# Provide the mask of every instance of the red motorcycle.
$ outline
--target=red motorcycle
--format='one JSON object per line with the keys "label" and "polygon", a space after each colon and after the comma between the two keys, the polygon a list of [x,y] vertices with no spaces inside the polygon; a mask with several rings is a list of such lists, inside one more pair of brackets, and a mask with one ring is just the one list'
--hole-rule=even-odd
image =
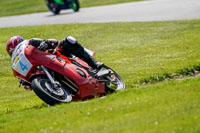
{"label": "red motorcycle", "polygon": [[[12,58],[12,67],[14,75],[29,86],[33,89],[37,96],[45,102],[50,105],[54,105],[54,104],[71,102],[73,100],[84,100],[92,98],[98,96],[102,96],[109,92],[121,90],[125,89],[125,84],[124,82],[117,73],[105,65],[99,70],[91,68],[85,61],[73,55],[67,57],[61,54],[56,50],[50,50],[43,52],[32,46],[27,44],[29,42],[25,40],[16,47],[13,53]],[[94,56],[94,51],[89,50],[85,49],[91,56]]]}

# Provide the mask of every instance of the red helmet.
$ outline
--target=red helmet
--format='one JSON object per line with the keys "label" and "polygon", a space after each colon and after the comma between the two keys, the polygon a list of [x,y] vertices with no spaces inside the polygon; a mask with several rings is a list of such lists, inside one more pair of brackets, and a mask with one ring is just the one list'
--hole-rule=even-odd
{"label": "red helmet", "polygon": [[14,36],[12,37],[8,40],[6,45],[6,49],[9,55],[12,56],[12,53],[17,45],[23,41],[24,41],[24,38],[20,36]]}

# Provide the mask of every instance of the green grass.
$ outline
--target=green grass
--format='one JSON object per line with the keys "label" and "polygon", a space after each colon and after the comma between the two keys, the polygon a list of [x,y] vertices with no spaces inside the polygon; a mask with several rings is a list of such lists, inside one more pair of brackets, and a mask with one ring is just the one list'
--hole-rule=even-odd
{"label": "green grass", "polygon": [[199,121],[200,117],[200,104],[199,106],[200,98],[200,78],[197,78],[180,81],[173,81],[140,87],[136,89],[129,89],[123,92],[111,95],[103,99],[97,99],[91,100],[86,103],[77,102],[51,107],[33,108],[5,114],[1,115],[0,120],[1,123],[0,132],[4,133],[17,132],[21,133],[42,132],[56,133],[67,132],[71,132],[78,133],[76,132],[86,133],[84,132],[92,133],[96,132],[100,133],[107,132],[127,133],[138,132],[142,133],[147,132],[153,133],[154,132],[160,133],[161,132],[170,133],[174,132],[179,133],[198,133],[200,130],[200,125]]}
{"label": "green grass", "polygon": [[[162,132],[173,133],[196,133],[200,132],[200,110],[199,106],[200,98],[200,77],[181,80],[175,80],[167,81],[155,84],[140,85],[141,81],[148,81],[153,77],[161,77],[167,74],[172,75],[178,73],[183,73],[187,70],[200,66],[200,51],[200,20],[193,20],[191,21],[159,22],[139,23],[122,23],[90,24],[74,24],[60,25],[44,26],[4,28],[0,30],[0,87],[0,133],[8,133],[13,132],[28,133],[39,132],[43,133],[48,132],[56,133],[69,132],[122,132],[126,133],[139,132],[154,132],[158,133]],[[25,38],[30,38],[34,37],[43,38],[52,38],[61,39],[68,35],[74,36],[83,46],[96,51],[96,59],[103,62],[119,73],[125,81],[127,86],[127,90],[110,95],[102,99],[98,98],[85,102],[75,102],[49,107],[43,102],[32,92],[26,92],[22,88],[18,88],[18,80],[12,77],[10,58],[6,53],[5,48],[5,44],[8,38],[19,33]]]}
{"label": "green grass", "polygon": [[[0,3],[0,17],[5,16],[9,16],[23,14],[32,13],[48,11],[48,9],[45,3],[45,0],[32,0],[34,1],[26,0],[1,0]],[[81,8],[82,7],[87,7],[96,6],[105,5],[121,3],[137,1],[142,1],[140,0],[122,0],[124,1],[118,0],[79,0]]]}

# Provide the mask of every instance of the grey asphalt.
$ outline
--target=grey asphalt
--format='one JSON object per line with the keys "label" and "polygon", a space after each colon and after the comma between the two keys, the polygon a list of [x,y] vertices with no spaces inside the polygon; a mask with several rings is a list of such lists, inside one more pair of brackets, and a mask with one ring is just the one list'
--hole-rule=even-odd
{"label": "grey asphalt", "polygon": [[93,7],[87,8],[81,8],[79,12],[75,13],[71,10],[63,10],[60,15],[54,15],[50,12],[37,13],[24,15],[5,17],[0,17],[0,28],[9,27],[23,26],[40,25],[57,24],[78,23],[90,23],[113,22],[135,22],[158,21],[164,21],[177,20],[181,20],[200,19],[200,0],[147,0],[149,1],[134,2],[104,6]]}

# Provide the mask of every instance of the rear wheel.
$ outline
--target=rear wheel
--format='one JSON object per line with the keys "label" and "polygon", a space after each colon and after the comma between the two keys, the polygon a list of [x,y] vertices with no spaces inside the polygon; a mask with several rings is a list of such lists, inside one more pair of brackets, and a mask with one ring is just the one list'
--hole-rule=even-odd
{"label": "rear wheel", "polygon": [[52,0],[46,0],[46,4],[50,11],[52,11],[55,15],[58,14],[59,14],[60,10],[60,9],[56,7],[56,3]]}
{"label": "rear wheel", "polygon": [[70,5],[70,6],[75,12],[79,11],[80,5],[78,1],[79,0],[72,0],[72,1]]}
{"label": "rear wheel", "polygon": [[108,93],[112,93],[112,92],[126,89],[126,87],[124,81],[122,79],[115,71],[108,67],[104,65],[101,69],[100,71],[103,70],[107,69],[108,70],[112,73],[109,74],[104,76],[99,79],[100,81],[102,80],[105,84],[107,94]]}
{"label": "rear wheel", "polygon": [[56,87],[56,89],[49,80],[50,79],[48,79],[44,77],[37,77],[32,81],[32,85],[31,86],[34,91],[38,97],[42,99],[45,102],[50,105],[52,105],[62,103],[67,103],[72,101],[72,97],[70,93],[66,90],[64,86]]}

